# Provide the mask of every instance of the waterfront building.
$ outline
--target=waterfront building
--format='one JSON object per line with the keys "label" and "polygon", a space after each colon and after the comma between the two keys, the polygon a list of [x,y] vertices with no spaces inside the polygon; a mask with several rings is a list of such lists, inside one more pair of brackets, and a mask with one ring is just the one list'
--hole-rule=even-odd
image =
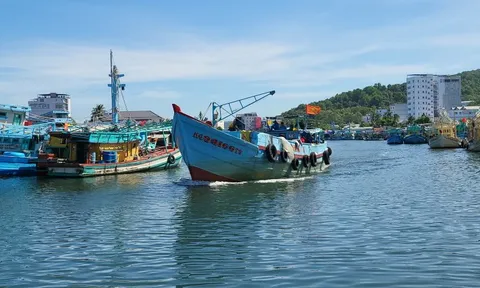
{"label": "waterfront building", "polygon": [[453,109],[448,110],[447,109],[449,117],[453,119],[454,120],[460,120],[464,118],[468,119],[472,119],[475,115],[478,110],[479,112],[480,106],[460,106],[456,107],[451,108]]}
{"label": "waterfront building", "polygon": [[[157,114],[150,110],[140,110],[138,111],[119,111],[118,114],[118,119],[119,121],[123,121],[129,119],[133,120],[137,122],[152,122],[159,123],[164,122],[165,119]],[[112,113],[108,112],[102,118],[101,116],[101,120],[105,122],[109,122],[112,121]]]}
{"label": "waterfront building", "polygon": [[46,94],[38,94],[36,98],[28,101],[28,105],[32,111],[30,113],[32,118],[42,117],[53,118],[70,118],[72,115],[72,110],[70,95],[66,94],[61,94],[53,92]]}
{"label": "waterfront building", "polygon": [[439,75],[429,74],[409,74],[407,77],[407,104],[408,114],[416,118],[426,115],[431,118],[438,115],[440,109],[450,110],[452,107],[461,106],[461,80],[460,76]]}

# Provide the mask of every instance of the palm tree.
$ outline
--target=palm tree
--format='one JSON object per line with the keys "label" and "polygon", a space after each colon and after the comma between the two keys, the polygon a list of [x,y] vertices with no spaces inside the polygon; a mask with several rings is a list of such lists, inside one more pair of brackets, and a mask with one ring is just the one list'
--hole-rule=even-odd
{"label": "palm tree", "polygon": [[407,124],[410,125],[414,123],[415,122],[415,118],[411,115],[410,114],[407,120]]}
{"label": "palm tree", "polygon": [[400,116],[398,114],[394,114],[393,117],[393,126],[396,126],[394,127],[398,126],[400,118]]}
{"label": "palm tree", "polygon": [[105,115],[106,112],[103,104],[98,104],[92,108],[91,115],[91,120],[92,122],[96,120],[98,120]]}

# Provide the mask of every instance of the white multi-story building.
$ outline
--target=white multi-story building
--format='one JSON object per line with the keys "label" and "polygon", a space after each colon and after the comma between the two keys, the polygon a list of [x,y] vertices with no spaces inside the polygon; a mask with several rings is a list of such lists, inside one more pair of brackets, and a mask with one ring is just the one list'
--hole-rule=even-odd
{"label": "white multi-story building", "polygon": [[423,115],[425,115],[431,118],[438,115],[439,109],[444,109],[449,110],[453,107],[461,105],[461,81],[460,76],[437,75],[431,74],[412,74],[407,76],[407,104],[408,114],[417,118]]}
{"label": "white multi-story building", "polygon": [[69,94],[58,94],[53,92],[46,94],[41,94],[37,95],[37,98],[31,100],[27,103],[31,109],[31,114],[38,116],[42,116],[56,118],[62,118],[71,117],[71,100]]}
{"label": "white multi-story building", "polygon": [[423,114],[433,119],[434,115],[434,97],[435,99],[434,91],[436,91],[434,87],[436,84],[436,76],[431,74],[414,74],[412,75],[407,75],[407,104],[408,114],[416,118],[421,117]]}

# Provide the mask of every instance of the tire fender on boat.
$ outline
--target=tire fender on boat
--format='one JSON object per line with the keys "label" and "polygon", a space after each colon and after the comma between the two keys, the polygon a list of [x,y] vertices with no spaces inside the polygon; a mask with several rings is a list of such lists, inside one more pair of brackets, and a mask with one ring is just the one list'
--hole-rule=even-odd
{"label": "tire fender on boat", "polygon": [[293,170],[298,170],[298,168],[300,164],[299,160],[298,158],[294,158],[291,163],[291,166]]}
{"label": "tire fender on boat", "polygon": [[315,167],[316,165],[317,167],[317,157],[315,152],[311,152],[309,157],[310,159],[311,166]]}
{"label": "tire fender on boat", "polygon": [[268,144],[265,149],[265,153],[267,158],[269,162],[275,162],[275,158],[277,154],[277,148],[272,144]]}
{"label": "tire fender on boat", "polygon": [[329,165],[330,163],[330,155],[328,151],[328,148],[325,152],[324,150],[323,156],[322,156],[324,164]]}
{"label": "tire fender on boat", "polygon": [[175,157],[171,154],[169,154],[167,159],[167,163],[173,165],[175,162]]}
{"label": "tire fender on boat", "polygon": [[328,153],[330,157],[332,153],[332,149],[329,147],[327,147]]}
{"label": "tire fender on boat", "polygon": [[282,162],[286,163],[287,161],[288,163],[289,155],[288,157],[288,152],[284,150],[283,150],[280,155]]}
{"label": "tire fender on boat", "polygon": [[310,157],[308,155],[304,155],[302,159],[302,163],[305,168],[308,168],[310,163]]}

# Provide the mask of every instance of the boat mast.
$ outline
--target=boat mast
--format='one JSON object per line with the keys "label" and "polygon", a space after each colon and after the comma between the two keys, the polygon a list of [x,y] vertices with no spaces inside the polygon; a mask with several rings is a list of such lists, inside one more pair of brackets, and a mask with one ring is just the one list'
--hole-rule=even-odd
{"label": "boat mast", "polygon": [[110,51],[110,73],[109,75],[111,79],[111,84],[107,84],[109,85],[107,86],[111,88],[111,93],[112,115],[112,124],[116,125],[118,122],[118,114],[119,110],[118,105],[118,96],[119,88],[123,90],[124,90],[125,84],[120,84],[119,79],[120,78],[124,76],[124,74],[118,74],[118,70],[116,66],[117,65],[113,65],[113,53],[111,49]]}

